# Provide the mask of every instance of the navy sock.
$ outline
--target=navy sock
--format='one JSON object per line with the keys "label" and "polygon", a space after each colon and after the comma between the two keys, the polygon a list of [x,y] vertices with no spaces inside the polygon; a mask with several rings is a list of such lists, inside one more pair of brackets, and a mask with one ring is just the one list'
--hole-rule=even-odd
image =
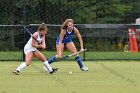
{"label": "navy sock", "polygon": [[77,62],[80,68],[84,67],[83,66],[82,61],[80,57],[81,56],[77,56],[76,58],[75,56],[75,59]]}
{"label": "navy sock", "polygon": [[56,59],[56,57],[54,56],[48,60],[48,62],[49,64],[53,63]]}

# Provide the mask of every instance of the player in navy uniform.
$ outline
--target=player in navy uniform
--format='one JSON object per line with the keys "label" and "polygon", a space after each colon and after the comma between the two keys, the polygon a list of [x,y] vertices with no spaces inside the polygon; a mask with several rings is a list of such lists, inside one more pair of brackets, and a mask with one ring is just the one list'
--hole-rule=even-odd
{"label": "player in navy uniform", "polygon": [[[65,45],[66,47],[72,54],[77,52],[77,50],[73,42],[72,41],[72,37],[75,33],[78,38],[80,43],[80,47],[81,47],[80,51],[81,51],[85,50],[83,48],[83,42],[80,34],[77,28],[73,26],[74,22],[73,19],[66,19],[63,24],[61,28],[61,32],[56,41],[56,46],[57,52],[56,56],[53,57],[48,60],[49,64],[53,63],[55,60],[61,58],[63,54],[64,46]],[[88,71],[88,68],[84,66],[81,59],[79,55],[76,55],[75,59],[77,62],[79,66],[82,71]]]}
{"label": "player in navy uniform", "polygon": [[[25,68],[31,64],[32,57],[35,57],[40,59],[43,63],[43,64],[47,69],[50,73],[51,74],[52,74],[57,71],[58,68],[55,68],[55,69],[51,67],[46,59],[46,57],[38,50],[36,49],[39,48],[45,49],[46,47],[45,40],[45,36],[47,32],[48,28],[47,30],[47,27],[45,23],[42,23],[39,27],[37,33],[36,31],[33,35],[33,37],[31,37],[27,43],[24,48],[24,52],[26,57],[25,58],[25,62],[22,62],[18,67],[18,68],[12,71],[14,74],[19,75],[19,72],[23,70]],[[35,39],[32,38],[34,37]],[[39,42],[40,44],[37,43]]]}

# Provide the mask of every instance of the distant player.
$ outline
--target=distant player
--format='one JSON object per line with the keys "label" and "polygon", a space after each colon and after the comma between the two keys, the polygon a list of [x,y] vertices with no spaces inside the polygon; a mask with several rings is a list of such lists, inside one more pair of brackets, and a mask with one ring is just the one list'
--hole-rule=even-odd
{"label": "distant player", "polygon": [[[36,49],[39,48],[45,49],[46,47],[45,40],[45,36],[47,32],[48,29],[45,23],[43,23],[38,27],[38,31],[33,34],[33,37],[31,37],[27,43],[24,48],[25,58],[25,62],[22,62],[18,67],[18,68],[13,71],[12,72],[17,75],[19,75],[19,72],[23,70],[25,67],[30,65],[31,63],[32,57],[35,57],[40,59],[43,63],[43,64],[47,69],[50,73],[51,74],[55,73],[58,69],[59,68],[55,68],[55,69],[51,67],[46,59],[46,57],[38,50]],[[35,39],[33,39],[34,36]],[[40,44],[37,43],[39,42]]]}
{"label": "distant player", "polygon": [[[61,58],[63,54],[64,47],[65,45],[67,49],[72,53],[76,53],[77,51],[77,50],[72,40],[72,37],[75,33],[76,35],[77,36],[80,43],[81,50],[79,51],[83,51],[84,50],[83,47],[83,42],[80,34],[77,28],[73,26],[74,22],[73,19],[66,19],[63,24],[61,28],[61,32],[56,41],[56,43],[57,55],[53,57],[48,60],[49,64],[53,63],[55,60]],[[88,68],[83,65],[82,62],[82,61],[79,55],[78,54],[75,58],[75,59],[77,62],[79,66],[82,71],[88,71]]]}

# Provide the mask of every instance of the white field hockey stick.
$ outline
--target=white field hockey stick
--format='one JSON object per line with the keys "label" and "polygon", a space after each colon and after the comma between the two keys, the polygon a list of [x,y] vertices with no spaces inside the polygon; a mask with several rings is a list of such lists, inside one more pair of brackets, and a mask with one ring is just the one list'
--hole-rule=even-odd
{"label": "white field hockey stick", "polygon": [[60,61],[66,59],[70,57],[81,53],[82,52],[86,51],[88,49],[84,49],[81,51],[79,51],[75,53],[71,54],[68,55],[54,61]]}

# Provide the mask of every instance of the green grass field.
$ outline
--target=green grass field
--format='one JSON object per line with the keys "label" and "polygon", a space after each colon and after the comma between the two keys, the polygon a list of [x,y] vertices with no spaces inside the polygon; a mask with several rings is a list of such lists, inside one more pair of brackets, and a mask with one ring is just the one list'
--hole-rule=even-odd
{"label": "green grass field", "polygon": [[[58,67],[59,69],[57,73],[53,75],[51,75],[44,71],[43,68],[42,63],[38,61],[33,61],[32,64],[23,71],[18,75],[13,75],[12,70],[16,68],[20,63],[21,62],[11,62],[1,61],[0,64],[0,93],[139,93],[140,91],[140,63],[137,61],[91,61],[89,62],[87,61],[83,63],[89,68],[89,72],[83,72],[81,71],[76,63],[72,61],[68,62],[58,62],[51,65],[53,67]],[[74,72],[70,75],[68,72],[70,71]]]}

